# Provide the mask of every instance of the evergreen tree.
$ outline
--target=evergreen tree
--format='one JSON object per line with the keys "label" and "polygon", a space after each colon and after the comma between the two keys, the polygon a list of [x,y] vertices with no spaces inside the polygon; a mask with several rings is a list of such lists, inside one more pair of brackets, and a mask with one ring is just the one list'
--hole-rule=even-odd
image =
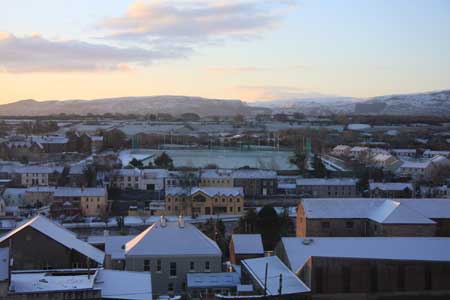
{"label": "evergreen tree", "polygon": [[154,163],[157,167],[167,169],[172,169],[173,167],[173,161],[171,157],[165,152],[164,151],[161,155],[154,160]]}

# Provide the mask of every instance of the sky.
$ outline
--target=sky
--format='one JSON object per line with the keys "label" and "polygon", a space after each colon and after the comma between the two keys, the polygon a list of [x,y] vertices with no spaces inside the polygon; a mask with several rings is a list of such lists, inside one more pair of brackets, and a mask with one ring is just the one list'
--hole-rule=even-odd
{"label": "sky", "polygon": [[130,96],[181,95],[252,101],[314,97],[325,95],[365,98],[380,95],[450,89],[450,1],[446,0],[180,0],[76,0],[15,0],[0,2],[0,104],[26,99],[46,100],[83,99]]}

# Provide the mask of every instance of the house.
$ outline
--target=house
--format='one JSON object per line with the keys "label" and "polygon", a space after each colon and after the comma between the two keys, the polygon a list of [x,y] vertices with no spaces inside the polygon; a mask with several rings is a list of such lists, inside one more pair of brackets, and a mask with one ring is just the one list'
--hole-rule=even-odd
{"label": "house", "polygon": [[239,265],[241,260],[251,258],[264,257],[264,250],[262,242],[261,234],[233,234],[229,245],[230,261],[232,264]]}
{"label": "house", "polygon": [[379,153],[370,158],[370,162],[374,167],[384,169],[391,170],[396,168],[400,162],[395,156],[389,154],[383,153]]}
{"label": "house", "polygon": [[358,195],[357,186],[357,180],[352,178],[298,178],[296,181],[296,185],[297,193],[303,197],[337,197],[355,197]]}
{"label": "house", "polygon": [[243,188],[231,187],[233,188],[219,187],[195,187],[190,189],[189,188],[169,188],[166,192],[165,203],[166,201],[166,213],[170,215],[178,215],[182,214],[188,216],[210,215],[225,214],[239,215],[243,213],[244,203],[244,195]]}
{"label": "house", "polygon": [[367,147],[359,146],[355,146],[350,149],[350,157],[356,160],[365,160],[368,158],[369,154],[369,148]]}
{"label": "house", "polygon": [[69,140],[68,138],[64,136],[54,135],[49,135],[45,136],[32,136],[31,139],[33,142],[38,144],[42,146],[43,150],[47,153],[59,153],[66,152],[67,150],[67,145]]}
{"label": "house", "polygon": [[53,199],[53,195],[56,189],[56,187],[50,186],[34,186],[27,188],[25,191],[25,205],[28,205],[33,207],[37,207],[49,205],[51,204]]}
{"label": "house", "polygon": [[344,157],[346,157],[350,155],[351,147],[347,145],[337,145],[332,149],[331,154],[334,155]]}
{"label": "house", "polygon": [[47,156],[42,145],[34,142],[29,139],[19,139],[17,140],[10,140],[1,144],[0,145],[0,157],[10,160],[21,160],[25,159],[31,161],[38,161],[46,158]]}
{"label": "house", "polygon": [[240,275],[236,272],[222,272],[218,273],[187,273],[186,277],[187,287],[187,295],[188,299],[194,300],[207,299],[216,299],[216,294],[228,295],[237,293],[237,289],[240,285]]}
{"label": "house", "polygon": [[432,296],[448,298],[450,294],[448,283],[450,279],[450,253],[441,249],[450,249],[450,238],[420,237],[327,237],[302,238],[284,237],[276,248],[276,253],[280,258],[311,290],[311,297],[331,299],[348,299],[387,298],[397,298],[408,299],[413,295],[419,299],[433,299]]}
{"label": "house", "polygon": [[309,287],[276,256],[269,256],[260,258],[248,259],[242,261],[242,281],[252,283],[255,288],[256,295],[276,299],[308,299],[308,295],[311,291]]}
{"label": "house", "polygon": [[79,214],[83,216],[104,216],[109,212],[110,208],[107,191],[104,187],[81,188],[73,187],[57,187],[54,192],[50,212],[53,217],[58,217],[62,215],[70,215]]}
{"label": "house", "polygon": [[47,218],[41,215],[40,214],[13,230],[9,232],[0,238],[0,247],[10,247],[13,260],[12,270],[29,270],[59,268],[66,269],[84,267],[95,267],[104,264],[104,253],[96,248],[83,241],[79,240],[74,233],[53,222]]}
{"label": "house", "polygon": [[421,185],[419,188],[420,196],[426,198],[449,198],[449,193],[448,195],[449,187],[446,185],[437,186]]}
{"label": "house", "polygon": [[450,156],[450,151],[439,151],[427,149],[423,153],[423,157],[428,158],[432,158],[439,155],[439,156],[443,156],[449,158]]}
{"label": "house", "polygon": [[397,157],[402,158],[412,158],[416,157],[417,153],[416,149],[393,149],[392,148],[391,153]]}
{"label": "house", "polygon": [[297,236],[414,236],[450,236],[450,199],[413,199],[351,198],[345,199],[325,198],[323,199],[302,199],[297,208],[296,229]]}
{"label": "house", "polygon": [[146,169],[140,170],[136,168],[130,169],[119,169],[114,171],[112,177],[112,186],[123,190],[126,189],[144,190],[151,191],[163,191],[165,188],[165,180],[168,176],[168,171],[164,169]]}
{"label": "house", "polygon": [[430,159],[416,160],[404,160],[400,167],[396,171],[399,175],[403,176],[407,176],[412,178],[416,180],[422,180],[420,179],[428,180],[432,178],[437,175],[440,170],[444,168],[450,168],[450,160],[443,156],[437,155]]}
{"label": "house", "polygon": [[185,222],[181,216],[177,222],[169,222],[163,216],[160,221],[155,223],[131,240],[125,244],[125,257],[126,265],[125,269],[129,271],[137,271],[152,272],[152,278],[153,292],[155,296],[173,294],[179,295],[187,288],[186,277],[189,272],[204,273],[217,273],[221,271],[222,252],[216,243],[205,235],[193,225]]}
{"label": "house", "polygon": [[20,177],[20,181],[21,185],[26,187],[37,186],[53,186],[57,185],[58,178],[63,171],[63,167],[58,167],[36,166],[29,166],[20,168],[16,171]]}
{"label": "house", "polygon": [[207,170],[202,170],[200,173],[200,181],[199,186],[204,187],[233,187],[233,175],[232,177],[233,170],[225,169],[205,169]]}
{"label": "house", "polygon": [[412,198],[415,193],[414,187],[412,183],[394,182],[370,182],[369,185],[370,197],[373,198]]}

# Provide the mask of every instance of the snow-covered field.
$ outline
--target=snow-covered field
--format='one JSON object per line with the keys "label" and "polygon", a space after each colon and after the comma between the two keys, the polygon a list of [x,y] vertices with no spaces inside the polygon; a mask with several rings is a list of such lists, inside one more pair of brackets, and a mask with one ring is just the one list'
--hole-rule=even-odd
{"label": "snow-covered field", "polygon": [[[216,165],[220,168],[238,168],[248,166],[252,168],[256,168],[280,170],[295,170],[296,166],[291,164],[289,160],[294,154],[288,151],[249,151],[227,150],[166,150],[165,152],[173,159],[175,167],[183,167],[181,166],[201,168],[211,164]],[[125,150],[119,153],[119,158],[124,166],[128,164],[133,158],[140,159],[144,159],[153,155],[156,157],[163,151],[148,149],[141,149],[139,150]]]}

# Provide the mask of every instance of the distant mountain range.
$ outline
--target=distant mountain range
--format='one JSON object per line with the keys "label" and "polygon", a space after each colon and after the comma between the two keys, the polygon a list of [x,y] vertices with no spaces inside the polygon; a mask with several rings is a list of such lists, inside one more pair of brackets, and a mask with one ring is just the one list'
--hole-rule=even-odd
{"label": "distant mountain range", "polygon": [[131,114],[147,114],[168,113],[174,115],[179,115],[185,113],[195,113],[201,116],[229,116],[238,114],[251,115],[274,112],[301,112],[308,115],[326,115],[331,113],[362,114],[413,115],[429,115],[450,116],[450,90],[411,94],[380,96],[367,99],[333,96],[321,96],[296,99],[283,99],[266,102],[257,102],[247,103],[239,100],[209,99],[199,97],[173,96],[129,97],[88,100],[43,101],[25,100],[7,104],[0,105],[0,116],[41,116],[62,113],[84,115],[89,113],[96,114],[114,113]]}
{"label": "distant mountain range", "polygon": [[315,98],[287,99],[254,103],[260,106],[266,107],[276,111],[285,112],[301,112],[310,115],[326,115],[332,113],[395,115],[429,115],[450,116],[450,90],[439,91],[411,94],[393,95],[382,96],[365,99],[346,97],[323,96]]}
{"label": "distant mountain range", "polygon": [[450,90],[414,94],[394,95],[375,97],[363,102],[357,103],[355,105],[355,113],[360,114],[383,114],[406,115],[429,115],[450,116]]}
{"label": "distant mountain range", "polygon": [[209,99],[197,97],[177,96],[154,96],[150,97],[133,97],[111,98],[91,100],[38,101],[32,100],[24,100],[3,105],[0,105],[0,116],[40,116],[65,113],[70,114],[85,115],[89,113],[94,114],[116,113],[127,114],[147,114],[168,113],[174,115],[179,115],[185,113],[195,113],[201,116],[220,116],[241,114],[246,115],[271,112],[268,108],[252,107],[243,101],[237,100],[227,100]]}

